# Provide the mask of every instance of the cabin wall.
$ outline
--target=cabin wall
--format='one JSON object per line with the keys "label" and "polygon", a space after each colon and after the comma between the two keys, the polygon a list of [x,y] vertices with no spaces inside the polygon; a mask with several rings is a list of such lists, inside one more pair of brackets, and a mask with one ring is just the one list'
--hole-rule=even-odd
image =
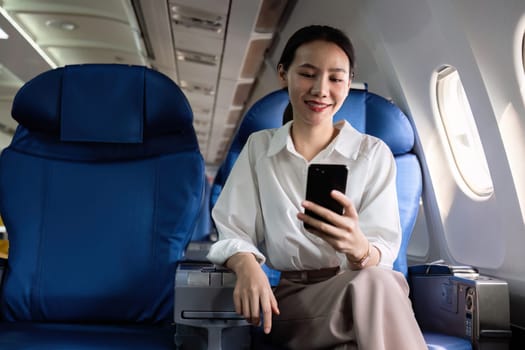
{"label": "cabin wall", "polygon": [[12,137],[12,136],[5,133],[4,132],[0,132],[0,144],[2,147],[0,148],[2,148],[10,144]]}
{"label": "cabin wall", "polygon": [[[417,150],[424,165],[424,201],[409,252],[412,263],[419,263],[441,258],[451,264],[468,264],[478,267],[484,273],[506,279],[510,284],[512,310],[525,309],[525,260],[522,255],[525,245],[524,219],[525,207],[525,168],[521,159],[525,148],[525,122],[523,68],[517,48],[523,37],[525,2],[520,0],[493,1],[489,0],[407,0],[329,1],[330,6],[322,6],[316,0],[302,0],[297,3],[289,20],[281,32],[281,38],[268,60],[264,73],[255,91],[255,97],[278,87],[274,68],[286,39],[299,27],[313,23],[333,25],[346,31],[352,38],[356,48],[357,60],[356,80],[367,82],[371,91],[393,99],[413,120],[419,134]],[[465,88],[483,145],[494,186],[494,193],[490,198],[480,200],[463,191],[443,140],[440,122],[436,117],[434,82],[436,71],[445,65],[451,65],[457,68]],[[515,312],[511,316],[514,324],[525,327],[525,315]]]}

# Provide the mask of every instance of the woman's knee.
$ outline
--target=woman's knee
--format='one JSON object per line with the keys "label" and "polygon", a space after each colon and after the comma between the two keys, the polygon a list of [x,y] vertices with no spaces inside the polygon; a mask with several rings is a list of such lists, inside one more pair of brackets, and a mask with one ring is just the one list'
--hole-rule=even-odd
{"label": "woman's knee", "polygon": [[379,289],[383,289],[390,290],[394,288],[400,288],[404,294],[408,295],[409,289],[408,284],[404,275],[396,271],[386,269],[378,267],[369,267],[361,270],[356,274],[352,270],[353,277],[350,283],[353,284],[359,288],[372,289],[376,290]]}

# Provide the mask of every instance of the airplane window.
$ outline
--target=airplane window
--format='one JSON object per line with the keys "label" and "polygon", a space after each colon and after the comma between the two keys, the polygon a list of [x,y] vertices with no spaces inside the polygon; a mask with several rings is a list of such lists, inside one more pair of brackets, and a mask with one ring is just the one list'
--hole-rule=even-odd
{"label": "airplane window", "polygon": [[485,156],[471,108],[458,72],[454,67],[448,66],[438,71],[436,84],[437,100],[437,105],[440,117],[446,136],[446,143],[449,147],[454,162],[454,166],[459,176],[458,183],[465,193],[476,198],[485,198],[493,194],[493,185]]}

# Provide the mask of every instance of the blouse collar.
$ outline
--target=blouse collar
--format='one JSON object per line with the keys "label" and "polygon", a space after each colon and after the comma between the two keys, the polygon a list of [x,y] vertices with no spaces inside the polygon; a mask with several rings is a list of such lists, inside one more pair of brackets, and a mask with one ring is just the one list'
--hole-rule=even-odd
{"label": "blouse collar", "polygon": [[[363,134],[353,128],[349,122],[345,120],[340,120],[333,125],[341,131],[339,133],[336,138],[324,149],[330,153],[333,149],[346,158],[355,160],[358,155]],[[285,148],[294,153],[296,153],[290,133],[291,126],[294,121],[290,121],[283,126],[277,129],[272,138],[268,149],[267,154],[270,157],[276,154]]]}

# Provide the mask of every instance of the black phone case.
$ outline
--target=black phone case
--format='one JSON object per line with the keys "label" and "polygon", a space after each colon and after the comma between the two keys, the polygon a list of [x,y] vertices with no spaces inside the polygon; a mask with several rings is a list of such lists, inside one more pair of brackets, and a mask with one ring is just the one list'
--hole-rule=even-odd
{"label": "black phone case", "polygon": [[[313,202],[342,215],[343,211],[343,207],[335,200],[331,197],[330,192],[333,190],[337,190],[345,194],[348,171],[346,165],[338,164],[311,164],[308,169],[308,173],[306,193],[306,200]],[[319,220],[325,221],[324,219],[308,210],[305,210],[305,214],[310,216]],[[305,223],[305,228],[311,227]]]}

